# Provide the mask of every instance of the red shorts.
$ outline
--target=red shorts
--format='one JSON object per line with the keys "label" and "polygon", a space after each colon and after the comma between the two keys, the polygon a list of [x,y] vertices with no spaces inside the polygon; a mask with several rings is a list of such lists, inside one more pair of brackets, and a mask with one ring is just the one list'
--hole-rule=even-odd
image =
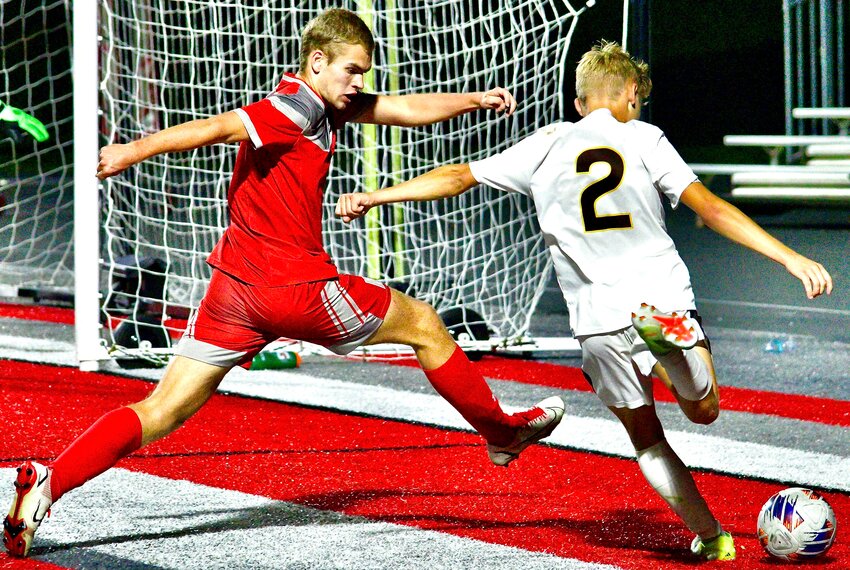
{"label": "red shorts", "polygon": [[207,291],[200,305],[190,318],[183,336],[176,349],[177,354],[217,366],[230,367],[237,365],[248,367],[253,357],[270,342],[283,338],[306,341],[323,346],[339,354],[346,354],[359,346],[375,333],[381,325],[389,307],[391,296],[389,287],[381,283],[360,277],[341,273],[337,279],[274,287],[249,285],[215,269]]}

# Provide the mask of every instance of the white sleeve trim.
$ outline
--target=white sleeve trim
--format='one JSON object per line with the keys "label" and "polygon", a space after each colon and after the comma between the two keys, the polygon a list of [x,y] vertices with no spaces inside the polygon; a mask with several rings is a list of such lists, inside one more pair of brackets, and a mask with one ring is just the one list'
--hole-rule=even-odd
{"label": "white sleeve trim", "polygon": [[260,148],[264,145],[256,129],[247,112],[240,108],[241,109],[235,109],[236,114],[239,116],[249,135],[250,140],[255,148]]}
{"label": "white sleeve trim", "polygon": [[483,173],[479,172],[479,168],[484,169],[484,166],[480,164],[484,161],[482,160],[478,160],[469,163],[468,165],[470,169],[471,174],[478,184],[482,184],[484,177]]}

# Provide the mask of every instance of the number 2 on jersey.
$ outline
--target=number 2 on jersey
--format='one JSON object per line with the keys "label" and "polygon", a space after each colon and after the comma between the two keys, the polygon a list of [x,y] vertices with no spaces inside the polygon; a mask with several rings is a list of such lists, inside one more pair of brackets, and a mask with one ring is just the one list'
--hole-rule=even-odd
{"label": "number 2 on jersey", "polygon": [[580,203],[585,232],[591,232],[615,229],[629,229],[633,227],[630,214],[626,213],[603,215],[596,214],[596,201],[604,195],[617,189],[622,181],[624,173],[624,162],[622,156],[613,149],[602,147],[585,150],[576,158],[576,172],[580,174],[589,173],[591,165],[602,161],[610,166],[610,173],[603,178],[591,184],[582,191],[580,198]]}

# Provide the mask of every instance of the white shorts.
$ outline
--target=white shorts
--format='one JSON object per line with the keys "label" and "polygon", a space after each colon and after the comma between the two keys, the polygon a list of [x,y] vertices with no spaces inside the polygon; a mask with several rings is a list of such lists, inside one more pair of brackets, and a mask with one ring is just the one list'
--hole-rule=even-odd
{"label": "white shorts", "polygon": [[[582,349],[582,369],[601,401],[608,407],[635,409],[641,406],[654,404],[651,371],[658,361],[632,326],[618,331],[577,337]],[[697,324],[697,340],[709,343],[701,326],[701,321],[696,311],[687,311]]]}

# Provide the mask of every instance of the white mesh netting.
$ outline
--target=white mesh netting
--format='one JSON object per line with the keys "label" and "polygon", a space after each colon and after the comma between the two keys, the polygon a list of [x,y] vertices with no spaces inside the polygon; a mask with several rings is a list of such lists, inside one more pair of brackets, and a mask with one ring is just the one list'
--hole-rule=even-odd
{"label": "white mesh netting", "polygon": [[[341,130],[325,204],[326,247],[341,270],[400,283],[439,310],[461,307],[480,313],[495,336],[513,338],[525,333],[551,268],[537,230],[531,203],[526,198],[481,188],[448,202],[416,203],[382,210],[368,220],[348,226],[332,216],[339,193],[384,187],[450,162],[467,162],[495,153],[541,126],[563,117],[563,91],[572,92],[560,74],[573,29],[584,6],[560,0],[401,1],[391,2],[333,2],[361,13],[374,30],[377,43],[371,90],[384,93],[443,91],[478,91],[499,85],[512,89],[521,105],[511,120],[481,111],[426,128],[405,129],[351,125]],[[100,1],[103,130],[109,142],[129,142],[144,134],[192,119],[221,113],[265,97],[284,71],[296,71],[300,30],[326,3],[312,1],[276,7],[248,1]],[[103,194],[107,283],[112,281],[130,256],[165,260],[166,315],[198,304],[210,273],[204,260],[227,225],[225,198],[236,147],[218,145],[189,153],[158,156],[105,183]],[[108,294],[107,306],[134,307],[136,291]]]}
{"label": "white mesh netting", "polygon": [[0,101],[35,117],[46,127],[49,138],[39,143],[14,121],[0,120],[0,295],[16,296],[20,288],[45,288],[71,290],[73,285],[72,237],[73,233],[72,172],[72,99],[70,44],[70,9],[68,1],[0,2]]}

